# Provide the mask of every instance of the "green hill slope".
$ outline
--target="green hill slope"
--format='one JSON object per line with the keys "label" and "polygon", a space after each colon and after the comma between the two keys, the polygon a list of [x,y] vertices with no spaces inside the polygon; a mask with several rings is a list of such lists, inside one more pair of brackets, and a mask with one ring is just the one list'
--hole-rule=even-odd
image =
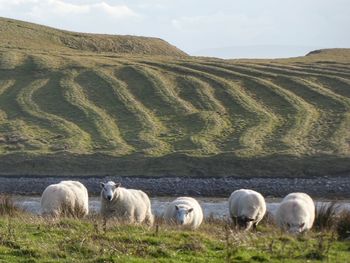
{"label": "green hill slope", "polygon": [[156,55],[177,56],[182,57],[187,55],[187,54],[163,40],[158,38],[131,36],[105,35],[99,34],[88,34],[65,31],[52,28],[31,23],[10,19],[0,17],[0,47],[28,50],[35,50],[55,52],[68,52],[72,50],[98,52],[112,52],[122,54]]}
{"label": "green hill slope", "polygon": [[[303,176],[348,173],[350,169],[350,59],[339,55],[339,51],[348,54],[348,50],[336,50],[337,56],[320,52],[306,57],[287,60],[245,60],[233,61],[204,58],[178,57],[185,54],[170,48],[163,52],[156,40],[148,42],[149,53],[134,48],[126,55],[119,52],[118,48],[102,48],[105,42],[100,39],[118,39],[119,37],[89,35],[66,32],[12,20],[2,19],[0,25],[1,42],[0,49],[0,174],[19,175],[27,174],[40,175],[87,175],[108,174],[131,175],[260,176]],[[74,38],[75,34],[81,41],[74,49],[55,37]],[[99,47],[100,54],[83,45],[83,39],[89,39]],[[159,55],[160,50],[163,56],[141,56],[142,52]],[[44,49],[37,38],[45,35]],[[17,38],[18,34],[25,36],[21,45]],[[129,41],[131,46],[136,47],[138,42]]]}

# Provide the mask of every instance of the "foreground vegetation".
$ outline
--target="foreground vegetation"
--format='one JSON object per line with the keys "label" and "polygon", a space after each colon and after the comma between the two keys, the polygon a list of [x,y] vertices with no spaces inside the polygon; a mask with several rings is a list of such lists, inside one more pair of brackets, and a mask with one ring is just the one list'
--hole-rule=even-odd
{"label": "foreground vegetation", "polygon": [[223,220],[214,220],[207,222],[197,231],[180,230],[173,227],[161,224],[157,227],[149,229],[141,226],[131,226],[110,222],[104,225],[102,220],[95,216],[82,220],[67,218],[55,221],[47,221],[34,215],[22,214],[11,218],[2,216],[0,220],[0,261],[5,262],[317,262],[321,261],[338,262],[347,262],[350,256],[350,241],[339,241],[334,233],[330,231],[322,232],[311,232],[299,237],[290,236],[282,233],[270,225],[262,225],[257,232],[253,233],[238,232],[229,228]]}
{"label": "foreground vegetation", "polygon": [[117,173],[127,175],[161,175],[168,174],[206,176],[254,174],[280,177],[283,166],[285,176],[338,174],[348,172],[350,167],[350,51],[346,49],[328,50],[311,53],[305,57],[286,60],[226,60],[190,57],[167,43],[158,39],[73,33],[9,19],[0,19],[0,162],[3,174],[73,174],[77,175]]}
{"label": "foreground vegetation", "polygon": [[244,232],[238,230],[225,219],[207,218],[200,228],[195,231],[181,229],[175,226],[167,225],[158,217],[154,227],[129,225],[113,220],[106,221],[98,215],[89,215],[86,219],[63,218],[54,220],[27,213],[16,207],[10,196],[0,196],[0,262],[7,262],[174,262],[319,262],[323,261],[332,262],[348,262],[350,255],[350,212],[344,212],[338,215],[334,212],[340,207],[335,203],[322,207],[318,211],[313,231],[297,236],[293,236],[282,232],[273,225],[271,218],[267,217],[258,227],[257,232]]}

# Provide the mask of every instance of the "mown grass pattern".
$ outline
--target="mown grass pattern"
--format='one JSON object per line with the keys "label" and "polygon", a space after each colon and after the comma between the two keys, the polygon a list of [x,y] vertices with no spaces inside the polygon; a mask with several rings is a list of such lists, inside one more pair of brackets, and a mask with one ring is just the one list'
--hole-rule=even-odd
{"label": "mown grass pattern", "polygon": [[[0,25],[5,35],[0,41],[0,151],[2,156],[14,154],[41,155],[63,153],[78,155],[99,154],[117,157],[139,156],[143,158],[163,157],[172,154],[183,154],[198,157],[214,157],[221,154],[231,154],[232,158],[263,158],[271,156],[326,156],[350,157],[350,56],[347,50],[326,50],[301,58],[274,60],[226,60],[190,57],[155,39],[115,38],[108,36],[77,34],[8,19],[0,19]],[[38,49],[38,36],[47,45],[45,49]],[[14,39],[20,31],[28,38]],[[155,47],[146,47],[145,43],[155,43]],[[159,47],[159,52],[154,52],[154,48]]]}
{"label": "mown grass pattern", "polygon": [[[3,124],[19,121],[18,117],[27,125],[34,125],[43,130],[42,134],[51,138],[43,138],[47,143],[34,151],[54,152],[58,150],[65,150],[80,153],[98,152],[121,156],[139,152],[152,156],[159,156],[173,152],[185,153],[197,156],[231,152],[239,156],[262,156],[273,153],[304,154],[319,154],[324,153],[349,154],[349,102],[347,87],[349,80],[343,76],[321,75],[301,72],[299,67],[296,75],[291,74],[295,68],[289,66],[284,71],[283,64],[273,67],[262,64],[203,61],[198,59],[190,60],[169,61],[163,58],[149,60],[133,58],[124,58],[118,61],[107,57],[108,66],[94,62],[79,70],[68,63],[64,70],[58,70],[53,56],[41,63],[31,55],[12,70],[3,69],[1,73],[1,86],[0,105]],[[52,140],[55,136],[62,137],[59,142]],[[14,71],[22,76],[16,80]],[[25,146],[22,151],[33,151]],[[57,105],[52,105],[56,98]]]}

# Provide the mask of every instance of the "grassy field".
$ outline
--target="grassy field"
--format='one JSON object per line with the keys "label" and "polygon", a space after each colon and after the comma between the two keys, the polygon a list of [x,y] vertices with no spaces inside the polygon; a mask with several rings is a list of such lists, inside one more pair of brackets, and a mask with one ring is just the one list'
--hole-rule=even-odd
{"label": "grassy field", "polygon": [[10,19],[0,18],[0,155],[1,175],[43,175],[85,175],[108,174],[130,175],[255,176],[306,176],[333,174],[347,174],[350,170],[350,49],[325,50],[314,52],[304,57],[275,60],[227,60],[191,57],[162,40],[153,38],[84,34],[64,31]]}
{"label": "grassy field", "polygon": [[14,215],[1,215],[0,220],[0,262],[114,262],[271,262],[348,262],[350,255],[350,241],[339,240],[338,235],[333,231],[313,231],[300,236],[293,236],[283,233],[270,224],[264,223],[259,227],[257,232],[241,232],[232,228],[223,220],[208,220],[196,231],[185,230],[159,223],[157,227],[151,228],[121,224],[115,221],[108,221],[106,225],[97,215],[82,220],[66,218],[54,221],[46,220],[42,218],[24,213]]}

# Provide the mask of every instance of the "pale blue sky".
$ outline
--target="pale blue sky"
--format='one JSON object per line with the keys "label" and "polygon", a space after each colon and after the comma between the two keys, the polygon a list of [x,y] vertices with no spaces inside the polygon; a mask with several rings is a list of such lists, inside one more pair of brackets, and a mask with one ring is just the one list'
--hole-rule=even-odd
{"label": "pale blue sky", "polygon": [[237,52],[233,56],[246,56],[239,50],[250,50],[248,55],[256,49],[261,51],[255,55],[264,57],[269,52],[279,49],[282,56],[293,56],[312,48],[350,47],[350,0],[218,0],[214,1],[202,0],[89,0],[0,0],[0,16],[29,21],[64,29],[76,31],[115,34],[123,34],[153,36],[162,38],[191,54],[220,56],[225,57],[226,51],[230,57],[230,47],[235,47]]}

